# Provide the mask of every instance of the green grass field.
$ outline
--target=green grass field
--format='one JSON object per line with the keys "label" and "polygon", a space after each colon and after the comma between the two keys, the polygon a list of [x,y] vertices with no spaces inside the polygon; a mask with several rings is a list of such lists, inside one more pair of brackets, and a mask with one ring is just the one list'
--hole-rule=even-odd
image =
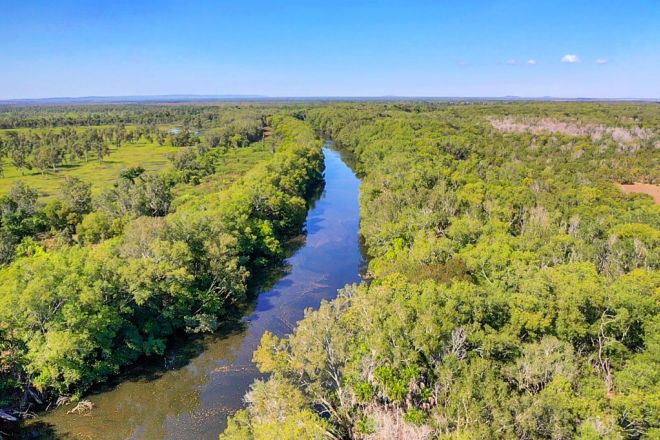
{"label": "green grass field", "polygon": [[92,184],[93,194],[97,194],[103,188],[113,183],[118,177],[120,170],[125,168],[139,165],[150,171],[162,169],[168,162],[167,155],[178,150],[178,147],[160,146],[155,143],[137,142],[133,144],[124,144],[118,149],[112,147],[109,155],[99,162],[96,158],[90,157],[89,161],[78,161],[61,166],[55,170],[43,174],[38,170],[24,170],[24,175],[12,165],[9,159],[5,158],[4,175],[0,180],[0,194],[5,194],[14,182],[21,180],[38,191],[44,199],[54,196],[65,176],[74,176]]}
{"label": "green grass field", "polygon": [[[21,180],[38,191],[43,201],[56,195],[65,176],[74,176],[92,184],[93,195],[98,195],[102,190],[115,182],[121,170],[130,167],[141,166],[148,171],[159,171],[169,164],[168,154],[180,151],[181,147],[160,146],[156,143],[139,142],[123,144],[119,149],[111,147],[109,155],[100,162],[93,156],[87,161],[78,161],[66,164],[43,174],[38,170],[22,170],[24,174],[13,166],[8,158],[4,158],[4,176],[0,178],[0,195],[5,194],[16,181]],[[269,150],[259,143],[244,148],[228,150],[224,155],[224,159],[217,164],[217,170],[215,174],[204,179],[200,184],[195,186],[182,184],[177,186],[174,191],[177,197],[185,194],[198,195],[219,190],[230,184],[262,160],[270,156]]]}
{"label": "green grass field", "polygon": [[[43,174],[38,169],[26,170],[17,170],[11,163],[10,158],[3,158],[4,172],[0,179],[0,195],[5,194],[15,181],[20,180],[39,191],[41,198],[46,200],[57,193],[60,183],[67,175],[74,176],[91,183],[94,195],[98,194],[103,187],[114,182],[122,169],[140,165],[148,171],[156,171],[162,169],[168,162],[167,155],[177,151],[179,147],[163,146],[141,140],[134,143],[125,143],[118,149],[110,145],[110,153],[101,163],[91,154],[88,161],[82,160],[64,164],[55,170],[51,170]],[[42,133],[48,131],[61,132],[62,126],[53,128],[27,128],[5,129],[0,130],[0,136],[9,131]],[[70,127],[79,132],[83,132],[92,128],[103,129],[110,127],[109,125],[99,125],[95,126]],[[173,125],[160,125],[160,130],[169,130]],[[125,126],[127,130],[132,130],[136,127],[130,124]]]}

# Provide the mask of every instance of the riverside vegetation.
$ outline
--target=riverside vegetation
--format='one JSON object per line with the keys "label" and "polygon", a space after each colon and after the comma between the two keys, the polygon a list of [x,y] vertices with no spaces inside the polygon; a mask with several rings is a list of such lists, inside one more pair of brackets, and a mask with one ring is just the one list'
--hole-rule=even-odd
{"label": "riverside vegetation", "polygon": [[[614,103],[502,103],[364,102],[226,106],[59,107],[0,112],[6,175],[13,179],[23,171],[37,185],[54,176],[67,179],[60,193],[15,183],[2,199],[3,265],[0,280],[0,406],[77,394],[144,356],[159,356],[173,332],[213,331],[231,306],[245,297],[248,278],[282,257],[282,240],[299,231],[306,209],[305,199],[322,174],[321,139],[331,139],[354,156],[363,181],[361,189],[361,233],[369,259],[364,283],[346,286],[336,299],[307,312],[289,336],[279,338],[266,332],[253,359],[269,379],[256,381],[245,397],[246,407],[231,417],[221,439],[370,439],[505,438],[536,439],[657,438],[660,434],[660,271],[660,208],[647,195],[622,193],[614,183],[660,183],[660,107],[656,104]],[[149,172],[135,166],[124,169],[116,183],[90,187],[84,172],[99,159],[98,141],[107,144],[110,159],[123,148],[174,148],[169,165],[153,164]],[[70,144],[63,135],[95,140],[86,157],[65,148],[60,163],[36,165],[41,148]],[[30,170],[13,161],[14,148],[25,143]],[[233,168],[230,156],[241,152],[256,166]],[[133,131],[132,139],[116,145],[115,135]]]}
{"label": "riverside vegetation", "polygon": [[[259,111],[216,108],[205,110],[210,114],[230,115],[219,125],[213,118],[202,135],[193,134],[184,120],[184,129],[168,136],[178,151],[170,157],[172,164],[159,172],[147,172],[141,166],[124,168],[113,185],[107,185],[93,198],[90,182],[66,174],[70,172],[57,164],[48,172],[64,174],[62,188],[45,201],[36,190],[18,180],[0,200],[3,266],[0,270],[0,405],[27,411],[62,397],[76,396],[142,357],[163,355],[169,337],[178,332],[213,332],[232,306],[245,300],[250,276],[283,258],[283,242],[300,231],[307,210],[306,202],[322,178],[323,160],[321,146],[310,127],[290,115]],[[92,128],[3,134],[4,150],[10,158],[16,149],[26,149],[27,160],[35,160],[43,149],[59,148],[72,164],[81,159],[70,151],[88,140],[121,149],[118,133],[133,133],[134,138],[150,136],[157,127],[146,131],[120,126],[107,130]],[[17,124],[31,125],[28,109]],[[149,110],[159,114],[180,109]],[[264,130],[273,135],[261,141]],[[147,138],[145,148],[156,149]],[[191,136],[178,143],[176,137]]]}
{"label": "riverside vegetation", "polygon": [[346,287],[336,299],[307,314],[289,337],[278,338],[266,332],[253,359],[271,378],[255,382],[246,397],[247,408],[234,415],[221,439],[317,438],[404,439],[460,438],[579,439],[659,438],[660,432],[660,271],[660,209],[648,195],[623,195],[612,182],[659,182],[660,109],[657,105],[545,103],[470,105],[402,103],[398,104],[346,104],[306,110],[305,121],[355,155],[363,178],[361,193],[361,230],[370,260],[367,282]]}

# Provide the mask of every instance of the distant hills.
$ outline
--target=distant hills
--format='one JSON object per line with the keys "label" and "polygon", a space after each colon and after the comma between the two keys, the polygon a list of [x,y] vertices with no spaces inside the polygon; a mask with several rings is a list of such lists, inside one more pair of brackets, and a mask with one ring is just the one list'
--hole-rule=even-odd
{"label": "distant hills", "polygon": [[115,96],[60,97],[44,98],[14,99],[0,100],[0,106],[33,106],[66,105],[107,104],[141,104],[211,102],[272,101],[444,101],[453,102],[514,101],[544,101],[607,102],[620,101],[627,102],[660,102],[660,98],[589,98],[585,97],[575,98],[567,98],[546,96],[540,97],[505,96],[501,97],[467,97],[399,96],[393,95],[374,97],[328,96],[306,97],[274,97],[263,95],[196,95],[174,94],[172,95]]}

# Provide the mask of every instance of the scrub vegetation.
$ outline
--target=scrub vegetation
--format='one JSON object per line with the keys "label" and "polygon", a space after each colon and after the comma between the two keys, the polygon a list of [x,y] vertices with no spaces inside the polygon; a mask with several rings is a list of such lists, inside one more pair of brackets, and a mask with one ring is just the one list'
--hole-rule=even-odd
{"label": "scrub vegetation", "polygon": [[657,438],[660,433],[660,271],[660,207],[647,195],[624,195],[613,182],[659,182],[660,108],[656,105],[552,103],[462,105],[404,104],[345,104],[307,110],[304,118],[322,136],[331,138],[355,155],[363,181],[361,192],[361,231],[370,260],[365,283],[347,286],[336,299],[308,312],[289,337],[279,338],[266,332],[253,359],[271,378],[254,383],[246,398],[247,408],[234,415],[221,439],[314,438],[405,439],[461,438],[579,439]]}

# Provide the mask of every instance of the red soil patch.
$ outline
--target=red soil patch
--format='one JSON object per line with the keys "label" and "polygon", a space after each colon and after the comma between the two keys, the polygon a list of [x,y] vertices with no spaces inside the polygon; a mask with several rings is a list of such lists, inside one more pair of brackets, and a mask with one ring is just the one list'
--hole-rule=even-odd
{"label": "red soil patch", "polygon": [[660,204],[660,186],[658,185],[639,183],[632,184],[616,184],[624,193],[641,193],[649,195],[653,198],[656,204]]}

